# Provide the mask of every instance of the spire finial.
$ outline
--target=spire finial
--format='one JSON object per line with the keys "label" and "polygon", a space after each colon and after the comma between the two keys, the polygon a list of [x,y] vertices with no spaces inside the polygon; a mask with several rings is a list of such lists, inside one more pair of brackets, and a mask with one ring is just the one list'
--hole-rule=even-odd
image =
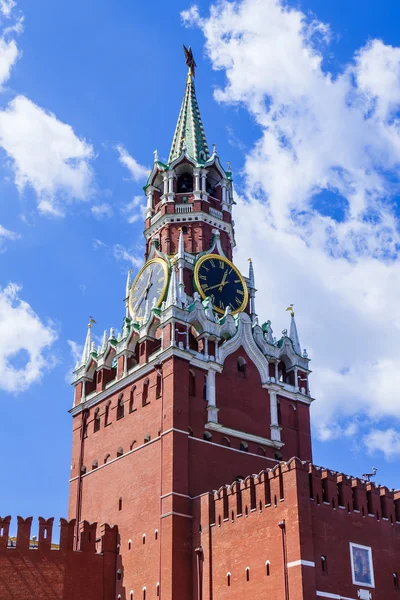
{"label": "spire finial", "polygon": [[286,311],[290,311],[291,312],[291,316],[294,317],[295,314],[293,309],[294,305],[292,304],[290,304],[288,308],[287,307]]}
{"label": "spire finial", "polygon": [[90,329],[92,328],[92,324],[96,324],[96,322],[92,316],[90,316],[89,319],[88,328]]}
{"label": "spire finial", "polygon": [[168,161],[168,165],[176,159],[185,151],[190,157],[200,164],[204,164],[210,157],[209,151],[196,97],[194,82],[194,78],[196,65],[191,48],[187,48],[183,46],[189,71],[187,76],[184,96],[175,131]]}
{"label": "spire finial", "polygon": [[183,46],[186,62],[186,64],[189,68],[189,74],[194,77],[195,77],[195,69],[197,65],[196,65],[191,48],[192,47],[186,48],[184,44]]}

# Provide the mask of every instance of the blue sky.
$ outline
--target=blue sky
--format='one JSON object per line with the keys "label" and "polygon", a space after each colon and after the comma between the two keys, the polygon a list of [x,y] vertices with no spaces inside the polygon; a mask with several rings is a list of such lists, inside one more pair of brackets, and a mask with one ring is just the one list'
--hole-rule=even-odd
{"label": "blue sky", "polygon": [[[0,289],[0,363],[7,372],[7,382],[0,386],[3,481],[0,514],[58,516],[67,514],[72,389],[68,381],[77,345],[83,343],[89,314],[96,318],[95,336],[113,326],[119,329],[124,311],[123,300],[127,268],[139,266],[144,248],[140,208],[144,167],[151,165],[154,150],[167,157],[183,93],[186,72],[181,44],[192,45],[198,67],[195,87],[209,144],[216,143],[222,162],[231,161],[238,193],[236,262],[244,271],[248,254],[253,256],[259,290],[258,305],[261,321],[271,317],[276,334],[287,325],[286,304],[294,302],[301,341],[312,357],[311,387],[316,397],[314,409],[314,462],[358,476],[377,465],[379,482],[398,489],[400,444],[396,389],[398,375],[396,306],[399,268],[396,170],[400,160],[394,123],[400,106],[399,7],[395,1],[322,3],[314,1],[290,3],[291,14],[274,0],[263,2],[263,26],[259,29],[256,0],[238,2],[241,20],[226,12],[219,31],[208,2],[198,2],[198,11],[180,16],[192,6],[186,1],[144,3],[95,1],[59,3],[3,0],[0,58]],[[339,134],[351,104],[353,130]],[[243,60],[261,62],[254,81]],[[304,60],[296,63],[298,41],[306,51]],[[231,44],[236,35],[242,45],[239,51]],[[227,2],[217,10],[229,11]],[[325,163],[315,166],[323,153]],[[27,351],[32,357],[26,369]]]}

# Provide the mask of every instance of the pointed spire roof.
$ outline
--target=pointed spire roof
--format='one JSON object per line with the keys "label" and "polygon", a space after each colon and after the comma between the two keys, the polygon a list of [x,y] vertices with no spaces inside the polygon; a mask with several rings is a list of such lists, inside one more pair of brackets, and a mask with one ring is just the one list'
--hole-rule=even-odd
{"label": "pointed spire roof", "polygon": [[186,86],[184,96],[175,131],[168,162],[170,163],[181,155],[182,151],[185,149],[187,154],[197,162],[204,163],[210,158],[210,155],[195,93],[194,78],[195,64],[191,49],[184,48],[187,63],[189,69],[186,82]]}
{"label": "pointed spire roof", "polygon": [[289,338],[291,339],[293,346],[294,350],[297,354],[301,356],[301,348],[298,333],[295,318],[294,313],[292,310],[291,317],[291,321],[289,334]]}
{"label": "pointed spire roof", "polygon": [[176,270],[175,266],[173,266],[171,273],[169,288],[168,293],[166,300],[166,308],[173,306],[178,306],[179,298],[179,294],[178,287],[177,283]]}
{"label": "pointed spire roof", "polygon": [[91,330],[93,322],[94,323],[96,323],[94,319],[91,316],[88,325],[88,329],[84,346],[81,359],[81,365],[86,364],[89,359],[92,349],[92,345],[93,343]]}

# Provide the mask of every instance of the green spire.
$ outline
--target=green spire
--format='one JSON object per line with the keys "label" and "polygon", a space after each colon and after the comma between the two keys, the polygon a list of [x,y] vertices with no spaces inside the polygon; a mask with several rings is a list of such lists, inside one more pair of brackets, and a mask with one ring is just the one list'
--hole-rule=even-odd
{"label": "green spire", "polygon": [[184,47],[186,62],[189,68],[186,83],[185,92],[178,120],[169,157],[169,163],[179,157],[183,150],[186,144],[186,153],[197,162],[202,163],[206,162],[210,156],[202,122],[201,119],[196,96],[194,82],[194,71],[196,66],[191,49],[187,49]]}

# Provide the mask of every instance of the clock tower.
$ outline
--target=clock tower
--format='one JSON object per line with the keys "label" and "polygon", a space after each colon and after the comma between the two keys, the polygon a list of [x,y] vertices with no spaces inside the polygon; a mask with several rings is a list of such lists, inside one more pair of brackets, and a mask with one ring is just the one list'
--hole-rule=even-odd
{"label": "clock tower", "polygon": [[200,523],[196,499],[231,481],[239,480],[296,456],[303,460],[311,460],[309,409],[312,400],[308,386],[309,358],[301,348],[293,310],[289,327],[278,341],[273,335],[270,321],[260,324],[257,315],[255,277],[251,261],[246,276],[231,262],[235,241],[232,211],[234,205],[231,170],[223,168],[215,145],[210,153],[197,102],[194,81],[196,67],[191,50],[184,48],[188,70],[184,95],[167,163],[162,162],[155,151],[153,168],[144,189],[147,199],[144,233],[146,244],[144,264],[132,282],[128,274],[125,298],[125,312],[120,333],[105,330],[101,347],[94,347],[90,323],[82,356],[74,372],[73,437],[69,508],[71,519],[117,523],[120,535],[117,597],[123,600],[162,598],[166,600],[199,599]]}

